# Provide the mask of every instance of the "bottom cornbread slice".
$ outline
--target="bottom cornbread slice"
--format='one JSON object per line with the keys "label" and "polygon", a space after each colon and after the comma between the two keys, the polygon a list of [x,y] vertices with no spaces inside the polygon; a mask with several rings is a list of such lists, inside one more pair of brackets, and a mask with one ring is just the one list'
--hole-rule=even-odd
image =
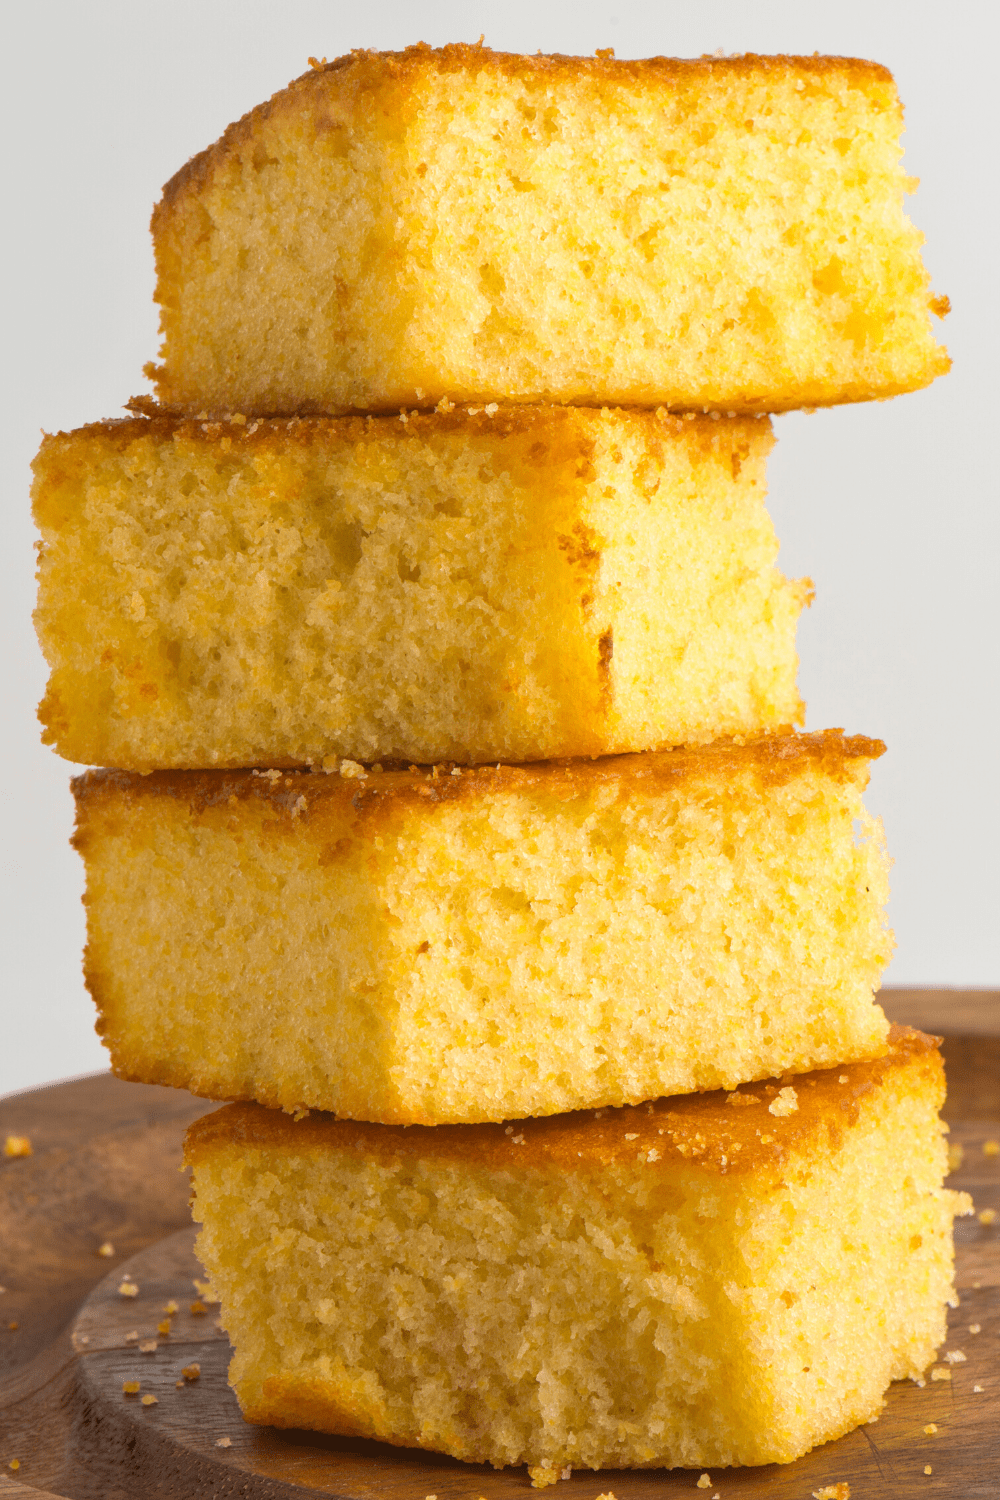
{"label": "bottom cornbread slice", "polygon": [[932,1037],[894,1027],[888,1053],[879,1059],[723,1093],[497,1125],[402,1128],[311,1117],[297,1121],[255,1105],[233,1104],[197,1122],[187,1134],[202,1256],[235,1349],[229,1375],[246,1418],[254,1422],[372,1437],[489,1463],[588,1468],[783,1463],[877,1415],[890,1380],[921,1374],[945,1333],[945,1305],[952,1292],[952,1217],[971,1208],[967,1197],[944,1189],[943,1066]]}

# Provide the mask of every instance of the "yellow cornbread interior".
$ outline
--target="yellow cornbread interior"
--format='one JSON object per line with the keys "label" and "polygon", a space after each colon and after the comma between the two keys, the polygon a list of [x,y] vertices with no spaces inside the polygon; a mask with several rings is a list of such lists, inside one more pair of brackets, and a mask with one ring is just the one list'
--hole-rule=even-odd
{"label": "yellow cornbread interior", "polygon": [[[726,1151],[698,1159],[697,1117],[688,1115],[686,1141],[671,1140],[671,1100],[627,1112],[615,1125],[616,1145],[589,1142],[599,1123],[584,1116],[563,1150],[546,1152],[532,1133],[540,1122],[459,1132],[408,1132],[389,1141],[345,1124],[299,1138],[292,1122],[246,1128],[247,1107],[224,1111],[203,1141],[191,1134],[199,1254],[209,1272],[235,1352],[229,1376],[249,1421],[375,1437],[489,1463],[593,1468],[784,1463],[878,1415],[889,1381],[922,1373],[945,1333],[945,1302],[952,1294],[952,1217],[970,1207],[967,1197],[941,1189],[946,1157],[937,1110],[944,1092],[939,1058],[901,1058],[857,1103],[847,1104],[858,1069],[794,1080],[803,1111],[827,1095],[818,1118],[783,1148],[783,1120],[772,1115],[760,1088],[752,1108],[734,1110]],[[726,1114],[724,1096],[707,1097],[705,1114]]]}
{"label": "yellow cornbread interior", "polygon": [[836,773],[805,755],[775,784],[760,775],[749,750],[727,758],[709,750],[687,753],[690,774],[649,780],[630,774],[644,756],[529,772],[373,774],[363,795],[357,781],[278,772],[274,796],[265,776],[183,778],[92,778],[78,784],[78,846],[87,862],[87,980],[100,1010],[99,1028],[120,1076],[285,1107],[314,1106],[359,1119],[428,1123],[506,1119],[718,1087],[879,1052],[888,1027],[872,998],[893,943],[884,921],[888,866],[879,826],[862,807],[865,760],[850,760]]}
{"label": "yellow cornbread interior", "polygon": [[52,674],[41,712],[46,739],[70,760],[132,769],[303,764],[338,755],[365,761],[528,760],[703,742],[801,721],[794,634],[809,581],[788,582],[775,567],[777,543],[765,505],[764,461],[772,441],[767,421],[686,421],[647,413],[537,409],[408,419],[210,424],[131,421],[46,439],[36,464],[35,515],[42,534],[36,625]]}
{"label": "yellow cornbread interior", "polygon": [[883,397],[926,384],[949,366],[930,329],[928,279],[902,198],[914,185],[900,167],[901,111],[891,76],[873,64],[822,58],[746,58],[628,63],[602,59],[516,58],[466,46],[382,56],[360,52],[298,80],[233,127],[171,182],[153,217],[164,362],[154,373],[161,401],[187,412],[266,414],[433,405],[441,398],[639,404],[745,411]]}

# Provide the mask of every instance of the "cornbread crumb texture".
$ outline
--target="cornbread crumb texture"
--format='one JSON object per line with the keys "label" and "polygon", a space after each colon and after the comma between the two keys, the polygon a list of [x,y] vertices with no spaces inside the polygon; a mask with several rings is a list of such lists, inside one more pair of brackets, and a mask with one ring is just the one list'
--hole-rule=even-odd
{"label": "cornbread crumb texture", "polygon": [[890,74],[875,64],[840,58],[754,57],[617,61],[611,58],[517,57],[463,45],[398,53],[355,52],[303,77],[246,116],[169,182],[153,217],[164,362],[150,369],[163,402],[188,412],[267,414],[434,405],[441,399],[617,403],[750,412],[884,396],[929,383],[949,362],[931,334],[929,281],[919,256],[921,237],[903,214],[902,196],[914,186],[899,166],[901,110]]}
{"label": "cornbread crumb texture", "polygon": [[335,754],[359,760],[522,760],[662,747],[769,729],[803,718],[796,686],[795,625],[811,585],[786,580],[776,568],[777,542],[763,502],[770,423],[549,407],[389,418],[222,423],[131,419],[46,438],[35,464],[34,511],[43,539],[36,625],[52,674],[40,713],[47,740],[69,759],[130,769],[309,764]]}
{"label": "cornbread crumb texture", "polygon": [[291,1110],[323,1107],[354,1118],[413,1124],[512,1118],[720,1087],[878,1053],[888,1026],[872,997],[893,941],[884,923],[888,868],[879,826],[864,810],[860,795],[880,743],[830,732],[635,756],[447,773],[447,767],[350,777],[295,773],[90,773],[76,782],[79,848],[87,864],[87,979],[100,1011],[99,1027],[120,1077],[182,1086],[214,1098],[249,1098]]}
{"label": "cornbread crumb texture", "polygon": [[255,1105],[235,1105],[195,1123],[188,1135],[202,1256],[222,1297],[222,1319],[236,1350],[229,1375],[249,1420],[375,1437],[495,1464],[526,1463],[543,1469],[782,1463],[878,1414],[888,1381],[923,1371],[945,1331],[945,1301],[951,1294],[951,1218],[968,1200],[943,1189],[942,1069],[932,1039],[898,1028],[885,1058],[849,1066],[847,1087],[833,1071],[799,1078],[800,1110],[773,1121],[760,1105],[734,1112],[720,1095],[662,1100],[635,1108],[518,1123],[519,1147],[503,1126],[386,1129],[313,1116],[299,1123]]}

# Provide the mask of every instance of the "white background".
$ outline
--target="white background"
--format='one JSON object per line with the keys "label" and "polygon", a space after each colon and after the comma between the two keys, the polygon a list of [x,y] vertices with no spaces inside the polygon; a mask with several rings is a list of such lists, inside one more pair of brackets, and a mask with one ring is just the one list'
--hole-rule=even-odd
{"label": "white background", "polygon": [[923,181],[909,211],[927,236],[926,257],[937,291],[949,293],[955,309],[942,328],[956,368],[928,390],[892,402],[779,418],[770,475],[771,502],[786,572],[813,576],[818,599],[800,629],[801,681],[812,728],[836,725],[885,738],[890,750],[876,768],[867,802],[883,816],[895,865],[891,915],[900,945],[887,979],[894,984],[989,985],[998,982],[997,603],[997,256],[996,11],[992,6],[793,0],[614,3],[353,3],[313,0],[34,1],[7,9],[2,48],[4,173],[3,498],[0,562],[3,572],[3,991],[0,1021],[0,1092],[105,1066],[80,972],[83,925],[80,863],[67,845],[72,819],[68,766],[39,744],[34,712],[45,678],[30,624],[33,590],[27,470],[40,434],[119,414],[122,401],[147,388],[140,369],[158,351],[148,216],[166,178],[233,120],[306,69],[308,54],[332,58],[354,47],[397,48],[413,42],[476,41],[505,50],[586,53],[611,44],[620,56],[737,51],[839,53],[877,59],[893,69],[907,110],[906,168]]}

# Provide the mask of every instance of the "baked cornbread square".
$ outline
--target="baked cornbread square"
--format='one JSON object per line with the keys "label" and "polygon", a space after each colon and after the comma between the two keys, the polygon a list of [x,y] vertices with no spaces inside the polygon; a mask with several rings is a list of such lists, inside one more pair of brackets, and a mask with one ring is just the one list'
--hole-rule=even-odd
{"label": "baked cornbread square", "polygon": [[922,1373],[945,1334],[945,1304],[952,1295],[952,1218],[972,1208],[966,1195],[944,1190],[943,1068],[933,1038],[895,1027],[885,1057],[739,1090],[504,1125],[404,1129],[311,1118],[298,1122],[254,1105],[234,1105],[196,1121],[187,1134],[199,1244],[234,1350],[229,1377],[249,1421],[376,1438],[496,1465],[527,1463],[542,1469],[784,1463],[878,1415],[889,1381]]}
{"label": "baked cornbread square", "polygon": [[70,760],[135,770],[300,765],[339,755],[363,761],[519,761],[647,749],[760,731],[801,720],[794,633],[809,581],[788,582],[774,565],[778,546],[765,505],[764,459],[773,442],[768,421],[691,419],[634,411],[494,407],[421,416],[220,423],[133,419],[46,438],[36,462],[35,513],[42,535],[36,624],[52,673],[41,714],[47,740]]}
{"label": "baked cornbread square", "polygon": [[881,743],[831,732],[688,750],[530,766],[363,774],[354,762],[330,776],[298,772],[90,773],[76,781],[78,847],[87,868],[87,981],[100,1011],[98,1026],[119,1076],[290,1109],[316,1107],[361,1120],[426,1124],[507,1119],[717,1087],[879,1053],[888,1025],[872,998],[893,943],[884,921],[888,869],[879,826],[862,806],[861,792]]}
{"label": "baked cornbread square", "polygon": [[931,333],[930,310],[945,311],[947,299],[931,298],[917,232],[903,212],[903,196],[915,186],[900,167],[901,109],[891,75],[873,62],[817,56],[626,60],[512,55],[469,46],[417,47],[398,53],[356,52],[310,71],[236,123],[168,183],[152,218],[163,338],[161,366],[149,368],[161,401],[188,414],[376,410],[468,400],[631,404],[747,412],[885,397],[927,384],[950,363]]}

